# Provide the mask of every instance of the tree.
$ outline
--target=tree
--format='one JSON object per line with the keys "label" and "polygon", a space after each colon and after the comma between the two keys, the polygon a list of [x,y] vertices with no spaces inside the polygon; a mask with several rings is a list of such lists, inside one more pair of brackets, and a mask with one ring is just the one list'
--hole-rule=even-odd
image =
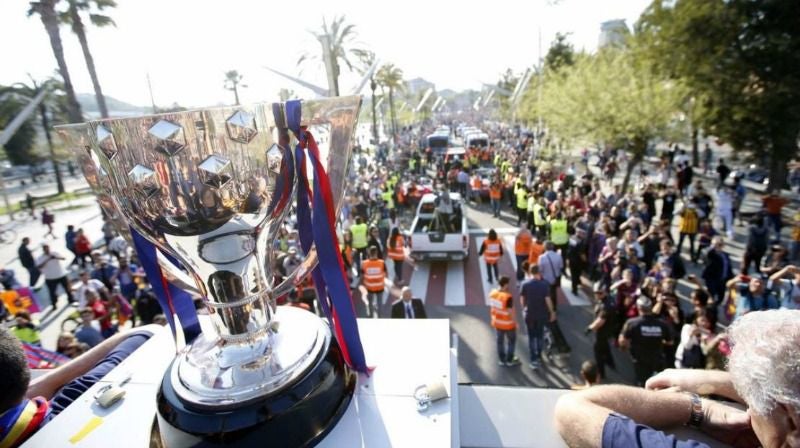
{"label": "tree", "polygon": [[385,95],[388,89],[388,96],[393,138],[397,135],[397,125],[396,114],[394,106],[394,94],[396,91],[404,89],[403,74],[402,70],[390,63],[389,64],[385,64],[377,71],[376,78]]}
{"label": "tree", "polygon": [[[517,84],[520,80],[519,76],[515,75],[511,68],[507,68],[505,72],[501,74],[501,76],[497,83],[497,87],[510,92],[513,92]],[[496,92],[495,95],[499,105],[498,109],[501,117],[509,120],[511,113],[510,97],[508,96],[502,95]]]}
{"label": "tree", "polygon": [[83,120],[81,109],[76,97],[64,56],[63,47],[60,35],[58,14],[55,9],[55,5],[58,0],[40,0],[42,1],[30,2],[30,8],[27,16],[38,15],[48,34],[53,52],[57,62],[59,72],[63,81],[63,85],[67,100],[67,109],[69,121],[75,123],[82,122]]}
{"label": "tree", "polygon": [[[600,142],[630,152],[631,157],[623,183],[623,190],[627,189],[633,169],[643,160],[649,143],[657,138],[669,138],[679,132],[676,116],[686,91],[679,83],[671,82],[657,74],[647,62],[635,57],[635,52],[630,49],[607,48],[595,55],[578,55],[573,66],[563,66],[557,72],[548,72],[544,83],[540,109],[550,134],[565,139],[581,139],[594,142]],[[536,100],[529,94],[523,101],[531,102]],[[535,106],[527,109],[536,110]]]}
{"label": "tree", "polygon": [[787,1],[713,0],[704,1],[676,0],[668,2],[654,0],[636,24],[637,33],[644,35],[650,57],[658,62],[660,69],[673,78],[685,84],[698,105],[697,121],[707,132],[729,143],[738,151],[748,151],[760,158],[759,162],[769,165],[769,191],[782,188],[786,178],[786,162],[797,155],[800,130],[800,30],[796,17],[800,16],[800,3]]}
{"label": "tree", "polygon": [[544,61],[545,70],[558,72],[562,67],[573,65],[575,57],[574,47],[566,40],[569,34],[570,33],[556,33],[555,39],[551,44]]}
{"label": "tree", "polygon": [[340,96],[338,80],[341,70],[341,64],[346,65],[349,70],[354,70],[350,55],[357,57],[359,49],[351,47],[356,36],[355,25],[345,23],[345,16],[337,16],[328,24],[327,19],[323,18],[322,31],[318,32],[310,31],[321,45],[323,51],[321,55],[314,53],[306,53],[299,58],[297,64],[300,65],[309,60],[319,60],[326,64],[325,54],[329,54],[330,62],[330,67],[325,66],[329,76],[331,91],[331,96]]}
{"label": "tree", "polygon": [[[363,76],[370,70],[375,63],[376,59],[375,53],[369,50],[355,49],[351,51],[358,57],[360,64],[357,70]],[[370,76],[371,101],[372,117],[372,126],[373,138],[376,144],[378,143],[379,135],[377,125],[376,102],[375,92],[378,86],[376,79],[375,71],[373,71]]]}
{"label": "tree", "polygon": [[240,105],[240,102],[238,92],[238,87],[247,87],[247,86],[241,83],[243,76],[239,74],[237,70],[230,70],[225,73],[225,78],[224,85],[225,89],[232,91],[234,93],[235,101],[235,105]]}
{"label": "tree", "polygon": [[[50,159],[53,165],[57,186],[58,193],[64,193],[65,190],[51,133],[51,128],[54,121],[63,121],[63,85],[58,81],[51,78],[40,84],[32,79],[31,84],[17,83],[10,87],[0,89],[0,96],[5,96],[18,104],[20,110],[31,99],[35,97],[44,89],[48,92],[38,107],[41,127],[46,139]],[[32,116],[17,132],[12,140],[5,145],[7,153],[14,164],[29,164],[38,162],[40,158],[33,150],[35,146],[36,131],[33,125],[34,120]],[[27,125],[33,129],[33,134],[30,134],[30,129],[26,129]],[[12,144],[16,138],[20,140]]]}
{"label": "tree", "polygon": [[[5,153],[10,161],[13,165],[22,165],[29,164],[38,157],[35,153],[35,144],[37,132],[35,126],[35,116],[30,116],[4,146]],[[27,98],[16,95],[15,88],[0,86],[0,129],[4,128],[24,107],[28,102]]]}
{"label": "tree", "polygon": [[88,11],[91,24],[99,28],[107,26],[115,26],[113,19],[100,13],[106,8],[113,8],[117,6],[114,0],[68,0],[68,7],[66,11],[62,12],[59,16],[62,23],[69,25],[77,37],[81,46],[88,71],[92,82],[99,111],[103,118],[108,118],[109,115],[105,100],[98,78],[93,57],[89,49],[85,26],[84,25],[80,13]]}

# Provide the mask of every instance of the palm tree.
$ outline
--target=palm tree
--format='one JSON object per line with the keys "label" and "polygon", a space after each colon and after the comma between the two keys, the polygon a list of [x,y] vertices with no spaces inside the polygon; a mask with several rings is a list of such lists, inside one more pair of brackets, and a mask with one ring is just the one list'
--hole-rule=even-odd
{"label": "palm tree", "polygon": [[63,85],[67,98],[67,111],[69,121],[75,123],[83,121],[81,109],[76,97],[64,56],[63,48],[59,30],[59,22],[58,15],[55,9],[55,5],[58,0],[39,0],[41,1],[30,2],[30,8],[28,12],[29,17],[35,14],[38,14],[49,36],[52,49],[58,65],[59,72],[63,80]]}
{"label": "palm tree", "polygon": [[[363,75],[375,64],[376,57],[374,51],[359,49],[355,49],[351,51],[360,59],[360,65],[358,68],[358,72]],[[374,71],[370,76],[371,101],[372,115],[372,130],[375,143],[377,145],[379,138],[377,125],[376,106],[376,99],[375,92],[378,86],[375,73]]]}
{"label": "palm tree", "polygon": [[225,73],[225,79],[224,83],[225,89],[233,91],[235,98],[235,104],[240,106],[240,102],[238,92],[238,87],[248,87],[241,83],[243,76],[239,74],[237,70],[230,70]]}
{"label": "palm tree", "polygon": [[[98,13],[107,8],[113,8],[117,6],[114,0],[68,0],[68,9],[60,13],[59,17],[61,22],[70,26],[72,30],[78,38],[81,46],[87,68],[92,82],[99,111],[103,119],[109,116],[103,93],[99,83],[93,58],[88,46],[85,27],[81,17],[80,12],[89,11],[89,19],[91,24],[99,28],[110,26],[115,26],[114,21],[108,16]],[[93,5],[97,10],[92,10]]]}
{"label": "palm tree", "polygon": [[53,143],[52,137],[50,132],[53,119],[59,112],[61,108],[61,96],[60,91],[63,91],[63,84],[56,79],[50,78],[40,85],[32,78],[30,86],[21,82],[16,83],[8,88],[0,89],[0,94],[7,93],[21,97],[27,101],[35,97],[44,89],[48,92],[45,96],[44,100],[38,106],[42,129],[44,133],[49,151],[50,159],[54,169],[56,180],[58,194],[65,193],[65,190]]}
{"label": "palm tree", "polygon": [[392,64],[385,64],[378,70],[376,75],[377,81],[381,86],[382,90],[388,90],[388,95],[393,137],[396,137],[396,129],[397,125],[396,120],[394,104],[393,100],[395,90],[404,90],[403,74],[402,70],[396,67]]}
{"label": "palm tree", "polygon": [[325,66],[329,76],[329,85],[331,96],[340,96],[338,81],[340,73],[340,66],[342,63],[347,66],[349,70],[353,70],[353,65],[349,57],[350,55],[357,56],[358,48],[351,48],[352,42],[356,35],[355,30],[355,25],[345,23],[345,16],[339,16],[333,18],[329,25],[326,19],[323,17],[322,32],[309,31],[319,41],[323,48],[323,52],[322,57],[315,54],[305,54],[300,57],[297,63],[299,66],[305,61],[314,59],[318,59],[325,63],[325,55],[329,54],[330,67]]}

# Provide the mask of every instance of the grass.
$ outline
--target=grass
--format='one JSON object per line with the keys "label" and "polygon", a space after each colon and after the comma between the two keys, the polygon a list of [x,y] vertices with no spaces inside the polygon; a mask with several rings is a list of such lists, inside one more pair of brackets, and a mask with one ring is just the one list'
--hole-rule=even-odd
{"label": "grass", "polygon": [[[60,194],[56,194],[45,196],[35,197],[34,203],[36,208],[38,208],[55,203],[83,198],[92,195],[92,192],[87,190],[73,192],[67,192]],[[10,204],[11,212],[15,212],[22,209],[22,207],[24,200],[19,202]],[[8,208],[4,206],[0,206],[0,215],[9,213]]]}

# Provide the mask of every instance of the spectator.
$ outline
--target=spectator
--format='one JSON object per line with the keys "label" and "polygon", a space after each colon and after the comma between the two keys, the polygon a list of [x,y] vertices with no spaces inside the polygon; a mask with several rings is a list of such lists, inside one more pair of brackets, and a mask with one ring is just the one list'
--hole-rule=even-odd
{"label": "spectator", "polygon": [[27,311],[18,311],[15,315],[15,324],[12,328],[12,332],[20,341],[34,345],[41,345],[41,335],[39,329],[38,323],[33,320]]}
{"label": "spectator", "polygon": [[795,310],[800,309],[800,268],[794,265],[788,265],[770,276],[770,283],[774,289],[778,291],[780,296],[780,308],[785,309],[791,309]]}
{"label": "spectator", "polygon": [[[562,396],[556,406],[555,421],[559,432],[569,446],[636,447],[654,448],[684,446],[705,446],[692,440],[680,442],[660,430],[685,424],[702,431],[725,444],[772,447],[796,445],[800,416],[800,391],[796,386],[800,363],[797,351],[800,346],[800,312],[788,310],[753,313],[745,316],[728,330],[732,349],[727,371],[668,370],[648,380],[646,390],[624,386],[600,386]],[[746,405],[745,411],[710,398],[701,398],[699,394],[716,396]]]}
{"label": "spectator", "polygon": [[79,283],[75,291],[75,296],[78,302],[78,306],[81,308],[87,306],[87,295],[89,291],[96,293],[98,293],[104,286],[101,281],[94,278],[90,278],[88,271],[82,271],[79,275]]}
{"label": "spectator", "polygon": [[74,225],[67,225],[67,230],[65,234],[65,243],[66,247],[73,255],[73,259],[70,265],[74,265],[78,263],[78,258],[77,253],[75,249],[75,238],[77,233],[75,230]]}
{"label": "spectator", "polygon": [[522,306],[529,338],[530,367],[537,370],[541,365],[540,359],[543,346],[544,327],[550,322],[556,322],[556,310],[550,295],[550,286],[542,277],[538,265],[532,265],[529,269],[531,278],[522,285],[520,296],[520,301]]}
{"label": "spectator", "polygon": [[36,259],[36,266],[44,275],[50,298],[53,310],[57,309],[57,302],[58,296],[57,289],[60,285],[64,290],[67,296],[69,303],[73,303],[75,301],[69,284],[67,278],[67,273],[62,263],[66,259],[56,251],[51,251],[49,245],[42,245],[43,254]]}
{"label": "spectator", "polygon": [[741,274],[728,281],[726,285],[728,289],[735,288],[738,296],[736,303],[736,314],[735,318],[739,318],[752,311],[760,311],[780,308],[778,299],[772,290],[766,288],[765,281],[762,277],[758,276],[749,277],[745,275]]}
{"label": "spectator", "polygon": [[768,229],[765,224],[763,217],[757,216],[751,219],[748,231],[747,241],[743,258],[741,270],[743,274],[748,275],[750,264],[754,264],[757,273],[761,273],[761,265],[762,259],[766,252],[768,245]]}
{"label": "spectator", "polygon": [[106,257],[100,259],[91,275],[92,278],[98,280],[108,289],[113,289],[113,286],[117,283],[118,269],[108,263],[108,261]]}
{"label": "spectator", "polygon": [[148,324],[155,323],[154,320],[155,316],[162,313],[161,307],[150,285],[144,285],[143,287],[137,290],[135,301],[135,313],[139,321],[143,324]]}
{"label": "spectator", "polygon": [[41,216],[42,224],[46,226],[49,231],[44,235],[45,237],[49,236],[54,239],[57,238],[53,231],[54,215],[48,211],[46,207],[43,207]]}
{"label": "spectator", "polygon": [[81,324],[75,331],[75,336],[79,342],[86,344],[90,347],[93,347],[97,345],[105,339],[102,335],[99,323],[95,319],[95,312],[90,308],[83,308],[80,310]]}
{"label": "spectator", "polygon": [[107,292],[103,288],[101,291],[97,292],[90,290],[86,292],[87,306],[94,312],[94,317],[98,322],[100,326],[100,330],[103,337],[107,338],[116,333],[116,329],[113,325],[110,313],[107,306],[107,300],[101,300],[101,298],[105,299],[107,296]]}
{"label": "spectator", "polygon": [[546,281],[550,289],[550,298],[554,309],[557,309],[557,292],[560,285],[560,281],[564,265],[563,260],[561,255],[555,251],[555,245],[550,241],[545,242],[545,252],[539,257],[538,264],[538,269],[544,281]]}
{"label": "spectator", "polygon": [[30,243],[30,239],[24,236],[18,249],[18,255],[21,265],[29,272],[29,285],[31,288],[35,288],[41,273],[35,261],[32,253],[28,246]]}
{"label": "spectator", "polygon": [[782,208],[789,202],[788,199],[781,197],[779,193],[772,190],[762,201],[763,207],[766,213],[767,220],[772,227],[774,232],[774,239],[779,242],[781,238],[782,220]]}
{"label": "spectator", "polygon": [[724,297],[726,282],[733,277],[732,264],[729,255],[724,250],[724,242],[722,238],[717,236],[712,239],[712,244],[711,249],[707,252],[705,266],[702,273],[702,277],[710,294],[715,298],[716,304],[721,304]]}
{"label": "spectator", "polygon": [[84,233],[83,229],[78,229],[75,236],[75,250],[81,270],[87,268],[86,264],[87,258],[90,264],[92,262],[91,255],[91,243]]}
{"label": "spectator", "polygon": [[571,390],[580,390],[587,389],[598,384],[602,376],[599,372],[596,364],[590,360],[586,360],[581,365],[580,374],[584,384],[580,384],[571,386]]}

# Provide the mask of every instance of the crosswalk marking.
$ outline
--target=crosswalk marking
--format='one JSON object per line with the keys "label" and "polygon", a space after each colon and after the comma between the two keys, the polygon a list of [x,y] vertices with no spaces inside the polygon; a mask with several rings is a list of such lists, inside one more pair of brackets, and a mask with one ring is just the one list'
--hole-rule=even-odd
{"label": "crosswalk marking", "polygon": [[415,265],[409,282],[409,286],[412,292],[412,297],[419,298],[424,302],[426,301],[427,286],[429,281],[430,269],[429,263],[423,262],[417,262]]}
{"label": "crosswalk marking", "polygon": [[515,246],[516,234],[512,235],[502,235],[501,238],[504,244],[504,250],[508,253],[508,257],[510,260],[515,272],[516,272],[517,268],[517,262],[514,250]]}
{"label": "crosswalk marking", "polygon": [[464,306],[466,297],[465,295],[464,272],[464,264],[463,260],[458,262],[449,262],[446,276],[444,304],[448,306]]}

